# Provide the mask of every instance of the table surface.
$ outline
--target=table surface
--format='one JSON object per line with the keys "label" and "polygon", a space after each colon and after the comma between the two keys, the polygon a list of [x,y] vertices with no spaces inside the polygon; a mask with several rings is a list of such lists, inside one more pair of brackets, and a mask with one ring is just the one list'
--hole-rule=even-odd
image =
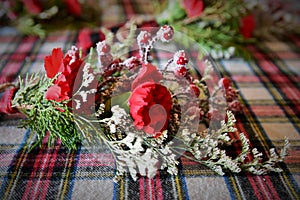
{"label": "table surface", "polygon": [[[282,144],[282,140],[285,136],[289,138],[291,144],[288,157],[279,166],[283,169],[283,173],[272,173],[260,176],[245,174],[227,174],[223,176],[217,175],[205,167],[183,158],[180,159],[179,172],[178,176],[172,176],[160,171],[154,179],[141,178],[135,182],[128,177],[124,177],[119,183],[114,183],[115,165],[112,155],[106,151],[95,151],[83,146],[76,150],[70,151],[58,143],[54,148],[41,147],[27,153],[26,144],[32,140],[33,134],[28,130],[16,128],[20,121],[20,115],[2,115],[0,121],[0,198],[7,199],[168,199],[300,199],[300,99],[300,36],[290,35],[281,40],[273,41],[262,41],[255,45],[248,47],[254,58],[246,61],[240,58],[222,59],[216,60],[216,64],[223,75],[231,77],[236,88],[240,90],[240,100],[244,107],[244,113],[237,117],[237,126],[240,132],[246,133],[254,144],[261,145],[267,149],[274,147],[279,148]],[[72,45],[78,42],[78,31],[67,31],[50,33],[46,38],[42,39],[33,36],[23,37],[10,29],[0,28],[0,80],[8,77],[15,78],[19,75],[41,71],[43,67],[43,56],[50,54],[53,47],[61,47],[65,51]],[[144,4],[145,9],[124,0],[122,6],[113,3],[103,11],[104,26],[112,26],[123,22],[134,15],[143,13],[148,4]],[[113,12],[119,15],[109,15]]]}

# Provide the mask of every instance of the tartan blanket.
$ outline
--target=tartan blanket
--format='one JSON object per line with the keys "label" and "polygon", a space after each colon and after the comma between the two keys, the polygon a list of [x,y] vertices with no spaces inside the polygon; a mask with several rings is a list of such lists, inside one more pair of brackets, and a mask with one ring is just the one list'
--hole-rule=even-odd
{"label": "tartan blanket", "polygon": [[[128,176],[124,176],[119,183],[114,183],[115,165],[113,157],[109,150],[103,146],[92,148],[81,145],[77,150],[69,151],[58,142],[53,148],[48,148],[46,144],[29,152],[26,144],[32,142],[34,135],[28,130],[16,128],[23,116],[17,114],[8,116],[2,115],[0,121],[0,199],[7,199],[300,199],[300,99],[300,35],[291,35],[282,40],[269,42],[263,41],[256,45],[249,46],[249,50],[253,54],[254,58],[248,61],[238,58],[215,60],[216,64],[222,75],[231,77],[235,87],[240,90],[240,100],[244,106],[244,113],[237,116],[237,124],[239,131],[247,134],[253,145],[264,151],[272,147],[280,148],[282,140],[285,136],[289,138],[291,145],[286,161],[280,165],[284,172],[258,176],[245,173],[220,176],[203,166],[184,157],[180,158],[179,171],[178,176],[172,176],[163,171],[159,171],[154,179],[150,179],[142,177],[135,182]],[[66,31],[50,33],[44,40],[33,36],[21,37],[15,31],[8,28],[0,28],[0,80],[14,80],[17,76],[42,70],[44,56],[49,54],[54,47],[61,47],[65,50],[78,42],[80,31]],[[135,14],[143,13],[151,7],[146,1],[141,4],[124,0],[119,2],[118,6],[109,6],[104,12],[104,21],[103,26],[112,26],[123,22]],[[111,16],[111,12],[118,14]]]}

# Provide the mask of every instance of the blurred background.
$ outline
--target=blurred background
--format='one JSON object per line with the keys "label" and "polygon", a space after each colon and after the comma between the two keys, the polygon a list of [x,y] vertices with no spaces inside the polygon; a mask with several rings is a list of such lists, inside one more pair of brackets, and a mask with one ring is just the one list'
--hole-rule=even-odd
{"label": "blurred background", "polygon": [[[67,29],[73,30],[85,28],[89,28],[94,30],[100,27],[108,27],[119,26],[133,20],[140,25],[147,22],[152,21],[160,25],[165,24],[172,24],[176,31],[180,31],[191,37],[196,41],[216,58],[228,58],[234,55],[241,56],[246,58],[249,56],[243,47],[246,44],[253,43],[263,40],[273,40],[279,37],[283,38],[288,33],[300,33],[300,27],[299,19],[300,11],[300,6],[297,0],[218,0],[157,0],[153,1],[141,0],[126,1],[104,0],[51,0],[47,1],[41,0],[0,0],[0,25],[5,26],[12,27],[25,35],[36,35],[40,37],[45,37],[48,32]],[[116,13],[126,13],[126,15],[120,15]]]}

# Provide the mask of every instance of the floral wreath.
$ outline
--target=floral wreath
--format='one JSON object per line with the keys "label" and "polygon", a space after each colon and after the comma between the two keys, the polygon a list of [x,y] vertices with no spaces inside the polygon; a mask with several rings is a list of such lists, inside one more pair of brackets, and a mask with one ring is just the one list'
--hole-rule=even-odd
{"label": "floral wreath", "polygon": [[[37,139],[33,145],[27,145],[32,149],[41,144],[48,132],[48,145],[52,145],[59,140],[69,149],[76,149],[80,143],[91,145],[103,144],[111,150],[116,162],[116,181],[123,175],[128,172],[135,181],[139,175],[153,178],[159,169],[164,170],[173,175],[178,173],[179,156],[184,156],[208,167],[222,176],[227,171],[238,173],[243,170],[256,174],[263,174],[270,171],[281,172],[280,168],[276,166],[278,162],[282,162],[287,152],[288,140],[278,155],[274,148],[270,149],[270,153],[267,159],[255,148],[251,148],[249,140],[245,134],[236,132],[234,113],[241,112],[242,108],[238,100],[238,91],[233,88],[231,80],[227,77],[221,78],[214,87],[209,88],[208,80],[212,80],[213,62],[208,58],[202,56],[205,69],[203,75],[196,74],[188,51],[182,50],[175,51],[168,61],[161,67],[154,63],[151,52],[155,48],[157,43],[168,45],[176,33],[171,26],[166,25],[154,30],[143,30],[138,33],[136,26],[132,25],[130,30],[123,41],[117,41],[112,33],[106,33],[106,40],[98,42],[95,50],[91,48],[90,53],[84,57],[79,49],[73,45],[65,55],[60,48],[54,48],[51,55],[46,56],[44,60],[45,76],[34,74],[25,78],[19,78],[19,82],[11,89],[6,91],[3,95],[6,99],[5,113],[22,112],[26,117],[21,126],[29,128],[36,133]],[[231,154],[227,148],[234,143],[238,144],[241,148],[236,156]],[[137,50],[129,53],[129,47],[137,46]]]}

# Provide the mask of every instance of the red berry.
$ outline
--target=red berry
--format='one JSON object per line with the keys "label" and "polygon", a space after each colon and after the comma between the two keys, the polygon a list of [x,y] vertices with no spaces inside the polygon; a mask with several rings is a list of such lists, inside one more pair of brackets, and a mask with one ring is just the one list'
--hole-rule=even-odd
{"label": "red berry", "polygon": [[196,97],[199,97],[200,93],[200,91],[198,87],[194,84],[192,84],[194,83],[190,84],[190,87],[191,89],[194,93]]}
{"label": "red berry", "polygon": [[98,42],[97,45],[97,51],[99,55],[102,54],[109,53],[111,48],[110,49],[110,45],[106,44],[106,42],[104,41],[100,41],[102,42]]}
{"label": "red berry", "polygon": [[242,112],[243,109],[241,104],[240,104],[238,100],[235,100],[233,101],[228,104],[228,108],[232,111],[238,113]]}
{"label": "red berry", "polygon": [[105,54],[106,53],[110,52],[110,48],[111,49],[109,45],[105,44],[102,48],[102,50]]}
{"label": "red berry", "polygon": [[221,78],[219,81],[219,86],[222,87],[222,85],[225,89],[226,91],[232,83],[232,81],[227,77],[223,77],[225,78]]}
{"label": "red berry", "polygon": [[233,88],[230,86],[225,90],[225,95],[227,103],[228,102],[230,102],[238,98],[238,91]]}
{"label": "red berry", "polygon": [[164,33],[163,38],[168,41],[172,39],[173,35],[169,33]]}
{"label": "red berry", "polygon": [[123,64],[124,64],[126,68],[130,70],[135,68],[140,64],[138,58],[133,56],[134,57],[131,57],[124,61]]}
{"label": "red berry", "polygon": [[176,63],[176,64],[181,65],[187,64],[186,63],[185,58],[183,57],[179,57]]}
{"label": "red berry", "polygon": [[151,39],[151,34],[149,32],[145,31],[141,31],[137,38],[138,45],[139,44],[146,45],[148,44],[150,39]]}
{"label": "red berry", "polygon": [[174,31],[172,27],[168,25],[165,25],[161,27],[157,34],[159,39],[163,42],[169,42],[172,38],[174,34]]}
{"label": "red berry", "polygon": [[175,75],[179,77],[183,77],[187,75],[187,68],[186,70],[185,66],[180,65],[182,66],[177,66],[175,70]]}
{"label": "red berry", "polygon": [[178,65],[184,65],[188,63],[188,57],[184,51],[182,50],[179,51],[174,54],[174,62]]}

